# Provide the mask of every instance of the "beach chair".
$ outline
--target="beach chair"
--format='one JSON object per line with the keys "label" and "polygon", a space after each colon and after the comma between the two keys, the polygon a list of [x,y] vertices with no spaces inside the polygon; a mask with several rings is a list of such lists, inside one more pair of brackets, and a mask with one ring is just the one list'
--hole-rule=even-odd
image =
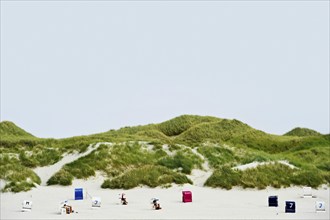
{"label": "beach chair", "polygon": [[74,211],[72,207],[72,206],[65,204],[63,208],[65,209],[66,214],[70,214],[75,212]]}
{"label": "beach chair", "polygon": [[67,201],[62,201],[61,203],[60,201],[59,208],[59,214],[64,215],[62,214],[66,214],[66,211],[65,206],[67,205]]}
{"label": "beach chair", "polygon": [[268,206],[271,207],[278,207],[278,197],[276,196],[269,196],[268,199]]}
{"label": "beach chair", "polygon": [[190,191],[182,191],[182,202],[187,203],[188,202],[192,202],[192,192]]}
{"label": "beach chair", "polygon": [[294,201],[286,201],[285,204],[286,204],[285,207],[285,213],[295,213],[296,211],[296,205]]}
{"label": "beach chair", "polygon": [[67,201],[63,201],[65,202],[61,202],[59,208],[59,212],[61,215],[66,214],[70,214],[74,212],[72,206],[67,203]]}
{"label": "beach chair", "polygon": [[325,212],[326,211],[325,208],[325,202],[321,201],[317,201],[316,200],[315,205],[316,212]]}
{"label": "beach chair", "polygon": [[83,200],[83,189],[81,188],[75,188],[75,200]]}
{"label": "beach chair", "polygon": [[312,197],[312,188],[310,187],[303,187],[303,198],[310,197]]}
{"label": "beach chair", "polygon": [[25,199],[22,203],[22,212],[28,212],[32,211],[32,201],[26,200]]}
{"label": "beach chair", "polygon": [[101,207],[101,198],[99,197],[92,197],[92,207]]}
{"label": "beach chair", "polygon": [[66,209],[63,207],[60,208],[60,213],[61,215],[65,215],[66,213]]}
{"label": "beach chair", "polygon": [[67,214],[71,214],[72,210],[71,206],[67,206],[65,207],[66,213]]}

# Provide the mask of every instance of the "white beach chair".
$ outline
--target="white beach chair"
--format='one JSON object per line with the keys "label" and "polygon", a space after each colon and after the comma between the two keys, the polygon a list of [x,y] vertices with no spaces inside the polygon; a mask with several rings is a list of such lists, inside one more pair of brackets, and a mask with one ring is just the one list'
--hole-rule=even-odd
{"label": "white beach chair", "polygon": [[315,206],[316,212],[325,212],[326,211],[325,208],[325,202],[321,201],[316,201]]}
{"label": "white beach chair", "polygon": [[312,188],[310,187],[303,187],[303,196],[304,198],[308,197],[312,197]]}
{"label": "white beach chair", "polygon": [[61,215],[65,215],[66,213],[66,209],[63,207],[60,208],[60,213]]}
{"label": "white beach chair", "polygon": [[32,211],[32,201],[26,200],[25,199],[22,203],[22,212],[28,212]]}
{"label": "white beach chair", "polygon": [[65,205],[67,205],[67,201],[62,201],[64,202],[60,202],[59,207],[59,214],[63,215],[66,214],[66,210],[64,206]]}
{"label": "white beach chair", "polygon": [[92,197],[92,207],[101,207],[101,198],[99,197]]}

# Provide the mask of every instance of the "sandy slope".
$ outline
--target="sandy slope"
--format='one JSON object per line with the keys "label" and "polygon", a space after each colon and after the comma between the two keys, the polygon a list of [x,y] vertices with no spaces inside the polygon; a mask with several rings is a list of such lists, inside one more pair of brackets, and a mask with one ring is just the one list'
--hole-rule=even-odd
{"label": "sandy slope", "polygon": [[[234,169],[243,170],[255,168],[258,166],[266,165],[271,164],[272,164],[276,163],[273,161],[269,162],[254,162],[247,164],[240,165],[232,168]],[[279,161],[275,161],[278,163],[280,163],[289,167],[292,169],[300,169],[291,164],[288,161],[280,160]]]}
{"label": "sandy slope", "polygon": [[72,154],[64,155],[62,159],[56,163],[52,165],[43,167],[38,167],[33,170],[40,178],[41,180],[41,185],[45,186],[49,178],[61,169],[65,164],[70,163],[80,158],[81,157],[85,156],[92,152],[94,150],[98,148],[102,143],[99,143],[95,145],[90,145],[86,151],[84,153],[80,154],[76,153],[77,154]]}
{"label": "sandy slope", "polygon": [[194,153],[200,157],[201,157],[204,162],[202,165],[203,170],[196,169],[192,170],[191,174],[188,177],[193,181],[193,185],[202,187],[205,183],[208,178],[212,175],[213,171],[210,167],[208,162],[204,156],[198,152],[196,148],[195,148],[191,151]]}

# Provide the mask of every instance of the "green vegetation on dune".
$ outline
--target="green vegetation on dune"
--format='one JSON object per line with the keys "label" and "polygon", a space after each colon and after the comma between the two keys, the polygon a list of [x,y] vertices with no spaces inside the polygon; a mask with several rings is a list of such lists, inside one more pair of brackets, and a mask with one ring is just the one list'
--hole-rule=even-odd
{"label": "green vegetation on dune", "polygon": [[311,168],[316,168],[321,170],[330,172],[330,151],[329,147],[326,147],[323,146],[319,147],[311,147],[307,149],[298,150],[282,153],[278,155],[282,155],[282,158],[285,158],[290,161],[296,166],[304,169]]}
{"label": "green vegetation on dune", "polygon": [[198,125],[202,123],[208,123],[212,122],[221,121],[222,120],[214,117],[206,116],[185,115],[183,115],[161,123],[157,126],[159,130],[163,133],[168,136],[176,136],[182,133],[192,127]]}
{"label": "green vegetation on dune", "polygon": [[1,155],[0,160],[0,179],[4,179],[6,181],[6,185],[5,185],[3,190],[5,191],[18,192],[23,191],[27,191],[29,190],[37,184],[40,184],[40,178],[30,169],[21,164],[18,158],[13,155],[12,154],[10,158],[8,155]]}
{"label": "green vegetation on dune", "polygon": [[189,151],[179,151],[173,156],[166,156],[158,160],[157,164],[172,169],[177,169],[186,174],[190,174],[193,168],[201,168],[202,159],[197,156]]}
{"label": "green vegetation on dune", "polygon": [[[37,184],[40,184],[40,180],[33,171],[32,168],[54,164],[60,160],[65,154],[86,152],[88,146],[103,142],[112,143],[102,145],[97,149],[73,162],[66,165],[49,179],[47,184],[71,185],[74,178],[86,179],[101,171],[108,178],[101,187],[108,188],[130,188],[142,185],[147,185],[151,187],[162,186],[168,186],[172,183],[182,184],[191,182],[186,175],[191,174],[192,169],[203,169],[202,165],[205,161],[195,153],[202,154],[214,173],[206,182],[206,186],[224,188],[229,189],[234,186],[263,188],[267,186],[284,187],[291,185],[307,185],[316,187],[324,183],[330,183],[330,135],[323,135],[313,130],[302,128],[296,128],[282,136],[269,134],[255,129],[244,123],[237,120],[222,119],[208,116],[183,115],[159,124],[153,124],[130,127],[126,127],[97,134],[61,139],[49,139],[37,138],[10,122],[0,122],[0,161],[1,165],[0,178],[6,181],[5,191],[11,191],[16,192],[29,190]],[[243,171],[233,170],[232,167],[257,161],[261,162],[287,160],[299,169],[292,169],[279,163],[271,164]]]}
{"label": "green vegetation on dune", "polygon": [[2,121],[4,122],[0,122],[0,134],[1,138],[13,138],[18,139],[29,138],[33,138],[35,137],[31,134],[22,129],[17,126],[12,122],[8,121]]}
{"label": "green vegetation on dune", "polygon": [[117,189],[115,188],[128,189],[133,188],[141,185],[145,185],[150,187],[165,186],[172,183],[181,184],[188,183],[192,184],[191,180],[190,180],[184,175],[173,171],[167,168],[160,166],[146,165],[141,167],[135,168],[123,173],[123,174],[110,180],[106,180],[101,187],[106,188]]}
{"label": "green vegetation on dune", "polygon": [[47,181],[47,185],[61,185],[66,186],[71,185],[74,178],[74,176],[66,170],[64,169],[62,169],[56,173]]}
{"label": "green vegetation on dune", "polygon": [[27,191],[36,186],[36,184],[40,184],[40,178],[34,173],[32,169],[38,167],[51,165],[59,161],[65,153],[82,152],[86,151],[89,145],[95,141],[91,138],[86,139],[86,137],[77,137],[55,140],[57,139],[49,139],[37,138],[14,125],[14,123],[8,122],[1,122],[0,125],[0,162],[1,166],[0,179],[6,180],[6,186],[1,190],[16,192],[23,191]]}
{"label": "green vegetation on dune", "polygon": [[206,157],[208,161],[210,166],[213,168],[218,168],[224,166],[231,166],[236,164],[238,160],[235,158],[239,157],[230,149],[217,146],[202,146],[198,148],[198,152],[205,156]]}
{"label": "green vegetation on dune", "polygon": [[223,120],[214,122],[206,123],[202,123],[195,126],[191,128],[184,132],[175,139],[177,141],[189,145],[195,145],[204,143],[209,141],[219,143],[227,143],[230,145],[244,145],[252,148],[269,152],[280,152],[284,150],[288,150],[290,147],[289,143],[296,138],[271,135],[255,129],[237,120],[233,120],[223,119]]}
{"label": "green vegetation on dune", "polygon": [[[48,185],[58,184],[63,185],[71,184],[73,178],[87,179],[87,178],[95,175],[96,171],[102,172],[110,178],[111,186],[119,186],[118,180],[130,178],[132,183],[126,183],[126,188],[132,185],[137,186],[135,185],[145,184],[149,186],[154,186],[155,183],[164,184],[169,184],[168,180],[173,180],[173,182],[178,183],[184,179],[185,179],[187,184],[189,181],[184,178],[185,174],[189,174],[193,168],[200,168],[201,166],[202,160],[188,149],[177,148],[172,156],[169,155],[160,148],[152,146],[148,149],[149,145],[146,143],[131,142],[112,145],[101,145],[99,148],[88,155],[66,165],[48,181]],[[157,171],[153,175],[146,177],[148,179],[141,178],[133,174],[134,173],[148,170],[152,171],[154,169]],[[159,180],[152,181],[149,179],[161,171],[166,171],[166,175]],[[140,168],[144,166],[144,170]]]}
{"label": "green vegetation on dune", "polygon": [[118,130],[111,130],[103,133],[95,134],[89,136],[85,136],[85,138],[89,139],[94,141],[94,143],[99,142],[108,142],[119,143],[131,141],[136,141],[157,142],[170,144],[172,142],[171,138],[167,136],[160,131],[158,130],[156,125],[150,124],[150,125],[130,127],[125,127]]}
{"label": "green vegetation on dune", "polygon": [[324,146],[329,147],[330,140],[324,136],[308,136],[304,137],[271,135],[253,128],[237,120],[230,120],[224,119],[219,122],[201,123],[191,128],[184,132],[175,139],[175,141],[189,145],[195,146],[207,142],[213,142],[235,146],[243,145],[253,149],[264,151],[270,153],[279,153],[297,148],[313,146]]}
{"label": "green vegetation on dune", "polygon": [[224,188],[226,189],[230,189],[234,186],[240,185],[239,184],[240,182],[241,172],[231,169],[232,168],[228,166],[224,166],[217,169],[215,170],[211,176],[212,177],[209,177],[205,183],[205,186],[216,187]]}
{"label": "green vegetation on dune", "polygon": [[327,174],[316,169],[307,170],[295,169],[289,168],[288,166],[278,163],[274,163],[276,164],[261,165],[254,168],[247,169],[243,171],[233,169],[227,166],[222,167],[216,170],[210,178],[206,181],[205,185],[212,187],[219,187],[227,189],[230,189],[235,186],[240,186],[244,188],[252,188],[265,189],[268,185],[276,188],[287,187],[291,185],[295,185],[310,186],[315,188],[323,184],[329,183],[327,179]]}
{"label": "green vegetation on dune", "polygon": [[41,147],[43,146],[39,145],[36,145],[29,157],[25,151],[20,151],[19,156],[19,157],[21,164],[27,167],[34,168],[40,166],[44,166],[53,164],[60,160],[62,157],[61,153],[58,149]]}
{"label": "green vegetation on dune", "polygon": [[192,144],[197,143],[202,143],[207,141],[211,141],[222,142],[227,141],[232,138],[242,134],[252,129],[252,128],[245,124],[237,120],[232,120],[225,119],[218,121],[206,122],[198,124],[194,126],[187,130],[178,137],[177,136],[177,141],[180,141],[184,143],[188,143]]}
{"label": "green vegetation on dune", "polygon": [[297,136],[301,137],[312,136],[318,136],[322,135],[318,132],[307,128],[302,128],[299,127],[295,128],[283,135],[288,136]]}

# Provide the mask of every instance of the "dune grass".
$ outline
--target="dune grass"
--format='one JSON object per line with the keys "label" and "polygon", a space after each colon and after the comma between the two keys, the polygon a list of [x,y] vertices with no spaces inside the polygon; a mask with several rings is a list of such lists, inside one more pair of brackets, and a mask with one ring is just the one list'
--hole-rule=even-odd
{"label": "dune grass", "polygon": [[30,150],[29,155],[28,155],[26,151],[20,151],[19,156],[19,157],[21,164],[27,167],[34,168],[40,166],[45,166],[53,164],[60,160],[62,156],[59,150],[51,148],[45,148],[41,146],[36,146],[36,148],[31,152]]}
{"label": "dune grass", "polygon": [[239,185],[240,181],[241,173],[242,172],[231,169],[231,167],[227,166],[222,166],[224,167],[220,167],[214,171],[212,175],[208,178],[204,185],[216,188],[217,187],[227,189],[227,190],[232,189],[233,186],[235,186]]}
{"label": "dune grass", "polygon": [[163,166],[146,165],[141,167],[131,169],[121,175],[110,180],[105,180],[101,187],[103,188],[120,189],[130,189],[139,186],[143,186],[141,185],[152,187],[163,186],[174,183],[179,184],[189,183],[192,184],[191,180],[190,180],[184,175],[173,171]]}
{"label": "dune grass", "polygon": [[199,124],[207,122],[208,123],[210,122],[221,121],[221,119],[213,117],[207,116],[186,115],[183,115],[167,121],[166,121],[162,123],[158,124],[157,128],[163,133],[167,136],[176,136],[182,133],[192,127]]}
{"label": "dune grass", "polygon": [[277,157],[288,161],[297,167],[304,170],[310,170],[312,169],[317,170],[320,172],[324,172],[330,174],[330,149],[327,147],[312,147],[312,148],[288,152],[277,154]]}
{"label": "dune grass", "polygon": [[200,153],[207,158],[208,161],[210,166],[213,168],[218,168],[225,165],[229,165],[230,166],[236,164],[237,162],[235,153],[231,150],[229,149],[217,146],[212,146],[214,147],[208,146],[202,146],[198,148],[198,152]]}
{"label": "dune grass", "polygon": [[[196,147],[198,152],[203,155],[215,171],[205,185],[213,187],[231,188],[235,186],[263,188],[267,185],[278,187],[285,187],[289,185],[309,185],[314,187],[323,183],[330,183],[330,134],[324,135],[312,130],[303,128],[296,128],[282,136],[269,134],[255,129],[237,120],[222,119],[208,116],[183,115],[159,124],[152,124],[140,126],[126,127],[97,134],[60,139],[42,138],[37,138],[10,122],[0,122],[0,142],[1,164],[6,165],[1,167],[0,178],[7,182],[5,191],[23,191],[28,190],[40,181],[30,168],[50,165],[59,161],[66,153],[84,153],[89,145],[101,142],[112,142],[113,146],[103,145],[86,156],[66,165],[47,182],[50,184],[71,185],[74,178],[86,179],[100,171],[110,178],[106,183],[108,187],[130,187],[121,185],[115,181],[123,180],[139,185],[170,184],[170,182],[187,182],[185,174],[190,174],[193,169],[201,169],[204,161],[191,150]],[[259,161],[277,161],[286,160],[300,169],[292,170],[279,164],[272,166],[259,167],[253,170],[241,171],[231,170],[233,166]],[[138,178],[132,173],[140,172],[153,172],[152,177],[160,178],[160,180],[154,180]],[[164,144],[168,145],[169,154],[162,149]],[[158,176],[160,171],[166,172],[166,176]],[[281,176],[285,174],[285,178]]]}
{"label": "dune grass", "polygon": [[[178,184],[180,179],[185,174],[190,174],[193,168],[201,167],[202,159],[192,153],[190,149],[186,149],[176,148],[177,150],[172,157],[168,155],[160,147],[152,147],[152,149],[148,149],[145,145],[138,142],[129,142],[110,146],[106,145],[101,145],[99,148],[88,155],[66,165],[46,183],[50,185],[56,184],[65,185],[72,183],[72,178],[86,179],[95,175],[96,171],[102,172],[110,178],[117,178],[129,170],[139,171],[141,167],[146,167],[141,171],[154,170],[149,167],[155,167],[157,171],[166,171],[166,180],[171,180]],[[130,181],[140,184],[145,184],[144,179],[138,178]],[[135,178],[136,176],[129,173],[130,174],[124,178]],[[112,180],[112,186],[116,185]],[[155,181],[163,184],[164,183],[161,181]],[[164,184],[170,183],[165,181]]]}
{"label": "dune grass", "polygon": [[190,174],[193,168],[201,168],[201,164],[202,162],[201,158],[190,152],[179,151],[173,156],[167,156],[162,158],[157,161],[157,164],[166,167],[170,169],[177,169],[183,173],[188,174]]}
{"label": "dune grass", "polygon": [[300,170],[302,169],[293,169],[285,165],[278,163],[273,164],[261,165],[254,168],[247,169],[243,171],[233,169],[227,166],[222,167],[218,168],[206,182],[205,186],[225,188],[226,189],[230,189],[235,186],[240,186],[244,188],[252,188],[265,189],[268,185],[276,188],[287,187],[293,185],[310,186],[316,188],[320,185],[329,183],[327,174],[316,169]]}
{"label": "dune grass", "polygon": [[74,178],[74,176],[70,173],[64,169],[62,169],[56,173],[47,181],[47,185],[61,185],[65,186],[72,185],[72,182]]}
{"label": "dune grass", "polygon": [[279,159],[273,155],[263,151],[253,149],[249,149],[249,148],[245,146],[227,147],[227,145],[221,146],[223,145],[203,145],[198,148],[198,152],[202,154],[206,158],[209,163],[210,167],[216,169],[221,167],[226,166],[232,167],[241,164],[246,164],[254,162],[258,162],[271,161]]}
{"label": "dune grass", "polygon": [[283,135],[288,136],[297,136],[301,137],[312,136],[318,136],[322,135],[318,132],[307,128],[302,128],[299,127],[295,128]]}
{"label": "dune grass", "polygon": [[14,140],[20,139],[31,138],[35,138],[33,135],[27,132],[13,123],[14,122],[7,121],[3,121],[1,122],[0,123],[0,130],[1,138],[4,139],[4,138],[9,139],[16,139]]}
{"label": "dune grass", "polygon": [[27,191],[31,189],[33,187],[35,187],[35,184],[40,184],[41,182],[40,178],[30,169],[26,167],[20,163],[19,159],[12,157],[11,158],[7,155],[1,155],[0,160],[0,178],[6,180],[6,184],[3,190],[5,192],[14,192]]}

